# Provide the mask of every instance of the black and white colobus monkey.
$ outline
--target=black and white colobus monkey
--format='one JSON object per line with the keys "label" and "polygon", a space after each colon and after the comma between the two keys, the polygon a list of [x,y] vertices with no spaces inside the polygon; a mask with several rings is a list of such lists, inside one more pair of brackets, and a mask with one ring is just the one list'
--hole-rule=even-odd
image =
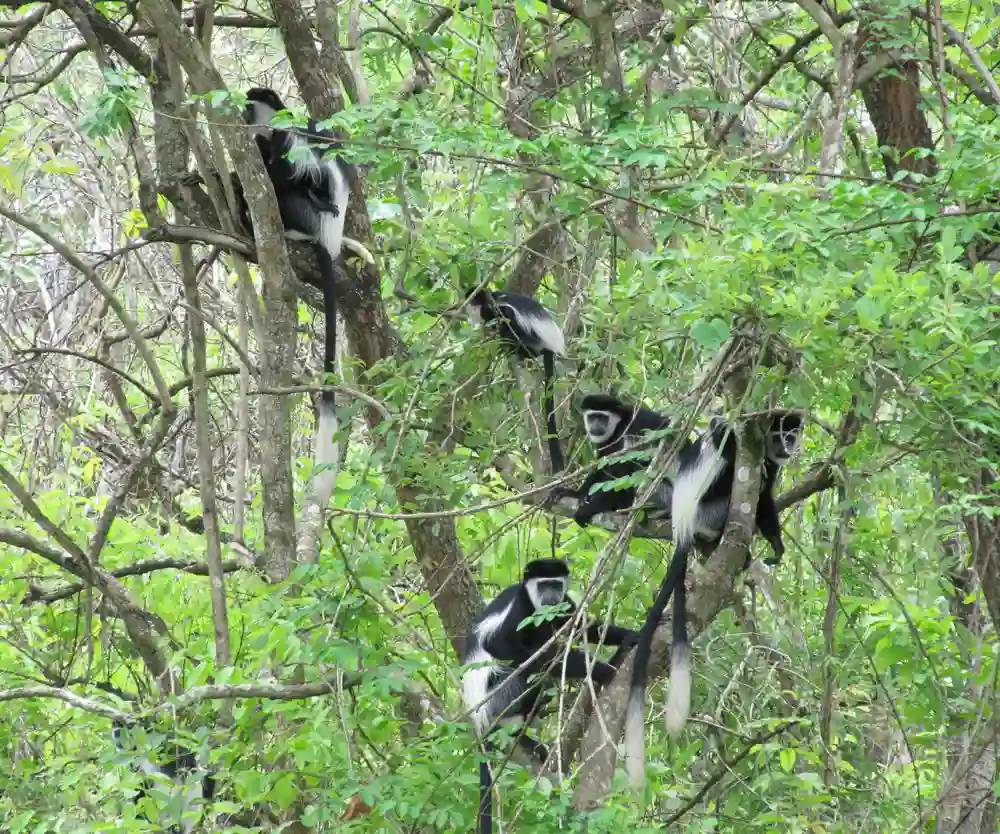
{"label": "black and white colobus monkey", "polygon": [[546,422],[550,460],[553,475],[561,472],[565,466],[556,426],[554,400],[554,356],[566,356],[564,335],[552,312],[530,297],[521,294],[472,288],[468,296],[466,308],[471,319],[476,323],[486,323],[496,328],[500,338],[515,354],[527,359],[542,356],[544,368]]}
{"label": "black and white colobus monkey", "polygon": [[[336,343],[336,285],[334,264],[341,254],[344,226],[350,191],[347,166],[337,153],[330,152],[340,148],[332,134],[319,131],[312,119],[308,125],[309,137],[295,130],[282,130],[269,127],[269,123],[278,112],[286,109],[279,96],[269,88],[248,89],[244,120],[251,128],[274,188],[286,235],[291,239],[312,242],[319,263],[323,286],[325,330],[323,371],[324,380],[335,373]],[[338,431],[335,397],[333,391],[322,391],[320,398],[316,443],[314,451],[318,495],[321,508],[326,508],[333,491],[339,452],[335,437]]]}
{"label": "black and white colobus monkey", "polygon": [[[275,115],[286,108],[279,96],[269,88],[248,89],[243,119],[253,130],[255,140],[274,188],[283,224],[288,239],[312,242],[320,267],[324,305],[325,332],[323,373],[325,378],[335,373],[336,341],[336,286],[334,264],[345,245],[369,263],[375,263],[372,255],[360,243],[344,237],[344,226],[350,193],[349,179],[350,167],[339,155],[340,146],[333,133],[319,130],[314,121],[309,120],[306,132],[273,128],[268,125]],[[320,398],[318,426],[314,454],[316,473],[316,493],[321,509],[326,507],[334,489],[339,451],[335,437],[338,430],[335,399],[333,391],[323,391]],[[242,222],[252,231],[245,201],[241,201]]]}
{"label": "black and white colobus monkey", "polygon": [[[558,645],[550,645],[539,657],[523,668],[519,668],[547,643],[572,618],[575,607],[568,596],[569,570],[567,563],[560,559],[539,559],[526,564],[521,582],[509,587],[490,603],[475,622],[467,641],[462,665],[477,664],[465,672],[463,679],[463,698],[478,736],[485,739],[497,725],[526,724],[543,701],[545,681],[529,681],[529,677],[555,664],[555,675],[565,673],[565,678],[581,680],[588,676],[587,660],[582,650],[570,648],[563,663],[562,651]],[[617,664],[638,637],[638,633],[609,623],[602,643],[620,647],[610,663],[592,658],[590,676],[597,686],[604,686],[614,677]],[[490,834],[492,824],[491,781],[488,763],[480,765],[480,833]],[[569,601],[569,611],[552,619],[519,627],[522,622],[543,606],[560,604]],[[517,742],[530,754],[544,762],[548,754],[546,746],[521,732]],[[587,629],[587,642],[600,642],[603,626],[596,623]]]}
{"label": "black and white colobus monkey", "polygon": [[[610,395],[592,394],[584,397],[580,405],[587,437],[600,458],[647,446],[654,447],[656,443],[647,437],[647,433],[667,429],[671,419],[651,409],[625,403]],[[591,488],[597,483],[620,479],[644,471],[649,461],[633,460],[621,460],[593,471],[575,494],[580,501],[573,519],[582,527],[587,526],[595,514],[629,509],[633,506],[636,491],[633,487],[590,493]],[[650,516],[655,517],[669,513],[671,502],[671,486],[669,478],[665,477],[651,498]]]}
{"label": "black and white colobus monkey", "polygon": [[[667,731],[674,736],[682,730],[688,716],[691,684],[691,655],[686,626],[686,596],[685,579],[689,554],[697,538],[714,547],[721,541],[727,520],[735,473],[737,441],[728,424],[722,418],[713,418],[709,431],[681,449],[673,482],[671,521],[675,551],[657,597],[647,614],[636,649],[626,715],[625,736],[626,767],[633,785],[642,786],[644,779],[644,703],[652,638],[672,593],[674,597],[670,678],[665,718]],[[772,547],[775,555],[765,563],[778,564],[784,551],[780,523],[772,492],[779,469],[797,453],[801,442],[801,417],[796,414],[783,414],[773,419],[766,437],[764,466],[755,519],[756,525]]]}
{"label": "black and white colobus monkey", "polygon": [[[172,826],[168,830],[177,834],[187,834],[193,830],[198,820],[197,810],[213,798],[216,786],[214,775],[199,768],[195,754],[185,751],[159,765],[145,755],[137,752],[134,739],[124,727],[115,722],[112,730],[113,740],[118,749],[135,754],[133,767],[147,775],[143,785],[135,797],[136,802],[148,793],[154,784],[165,779],[171,792],[179,793],[183,799],[180,823]],[[193,781],[186,777],[192,770],[203,774],[201,780]]]}

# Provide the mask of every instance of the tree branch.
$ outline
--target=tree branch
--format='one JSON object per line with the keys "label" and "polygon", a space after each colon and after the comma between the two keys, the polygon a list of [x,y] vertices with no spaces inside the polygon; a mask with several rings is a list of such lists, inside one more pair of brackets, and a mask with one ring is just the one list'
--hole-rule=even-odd
{"label": "tree branch", "polygon": [[[153,629],[166,633],[167,628],[162,619],[146,611],[133,601],[125,588],[116,580],[91,562],[84,550],[56,524],[45,515],[21,483],[7,468],[0,465],[0,481],[6,486],[32,519],[69,554],[69,559],[63,557],[55,562],[87,583],[95,586],[102,592],[122,618],[128,633],[162,692],[173,692],[174,680],[170,673],[166,657],[159,644]],[[32,548],[34,552],[46,557],[41,548]]]}
{"label": "tree branch", "polygon": [[[86,0],[55,0],[54,5],[64,11],[74,22],[85,21],[99,41],[121,56],[143,78],[149,77],[153,70],[152,60],[140,47],[135,44],[92,4]],[[87,33],[78,25],[82,35],[86,38]]]}
{"label": "tree branch", "polygon": [[798,4],[818,25],[833,47],[835,54],[839,53],[844,42],[844,37],[838,28],[840,24],[836,22],[816,0],[795,0]]}
{"label": "tree branch", "polygon": [[31,535],[20,530],[0,529],[0,542],[31,552],[67,571],[77,576],[78,570],[72,562],[63,553]]}
{"label": "tree branch", "polygon": [[211,580],[209,584],[215,645],[216,664],[220,667],[232,666],[232,654],[221,547],[219,536],[213,453],[210,432],[210,411],[206,371],[206,330],[201,315],[201,304],[196,271],[190,245],[180,245],[179,250],[183,287],[187,301],[195,314],[188,316],[187,327],[193,354],[193,368],[192,405],[195,420],[196,450],[199,473],[199,485],[206,544],[206,560]]}
{"label": "tree branch", "polygon": [[[108,574],[118,579],[148,574],[162,570],[175,569],[195,576],[209,576],[209,568],[205,563],[178,559],[152,559],[140,561],[125,567],[112,570]],[[21,604],[31,604],[37,602],[48,604],[71,597],[80,592],[87,586],[82,583],[73,583],[47,592],[38,585],[32,585]],[[225,573],[231,573],[241,569],[243,565],[238,559],[223,561],[222,568]],[[0,540],[12,544],[16,543],[8,540],[4,537],[12,531],[0,530]]]}
{"label": "tree branch", "polygon": [[702,801],[712,788],[728,774],[732,773],[733,768],[761,745],[797,725],[801,719],[792,719],[769,731],[761,733],[750,740],[742,751],[731,758],[721,757],[721,764],[713,774],[696,793],[677,810],[663,821],[662,825],[665,830],[675,823],[685,814]]}
{"label": "tree branch", "polygon": [[[965,54],[976,69],[980,77],[985,84],[991,96],[993,105],[1000,105],[1000,87],[997,83],[991,70],[987,65],[974,45],[960,32],[942,18],[941,23],[943,29],[947,34],[950,42],[962,49]],[[925,21],[929,20],[926,10],[912,6],[910,13]]]}
{"label": "tree branch", "polygon": [[62,688],[38,685],[10,690],[0,690],[0,702],[4,702],[22,699],[44,698],[60,700],[78,709],[103,716],[117,722],[128,724],[135,722],[131,714],[86,697],[78,695],[69,690]]}
{"label": "tree branch", "polygon": [[139,332],[137,324],[114,294],[92,268],[80,259],[68,245],[45,230],[39,224],[7,206],[0,205],[0,215],[22,227],[47,243],[94,286],[118,317],[124,329],[128,333],[153,380],[163,409],[169,410],[173,408],[166,384],[153,354]]}
{"label": "tree branch", "polygon": [[338,681],[336,685],[325,681],[286,685],[274,683],[219,684],[192,687],[176,698],[172,699],[142,715],[142,717],[152,716],[158,713],[185,709],[207,700],[246,698],[261,698],[273,700],[297,700],[334,694],[340,689],[348,689],[357,686],[362,680],[362,674],[345,674],[342,680]]}
{"label": "tree branch", "polygon": [[57,699],[84,711],[103,716],[121,724],[132,725],[163,713],[186,709],[204,701],[241,698],[259,698],[273,700],[297,700],[334,694],[339,690],[351,688],[358,685],[363,677],[359,674],[345,676],[336,686],[327,682],[315,682],[289,685],[256,683],[208,685],[190,688],[182,695],[141,713],[126,712],[75,693],[64,688],[38,685],[9,690],[0,690],[0,702],[34,698]]}
{"label": "tree branch", "polygon": [[208,227],[192,226],[184,226],[168,223],[164,223],[144,231],[143,240],[154,242],[193,243],[202,243],[214,245],[240,254],[255,263],[257,259],[256,247],[245,239],[229,235],[222,231]]}
{"label": "tree branch", "polygon": [[[758,79],[750,89],[744,94],[737,111],[731,113],[714,138],[713,145],[720,145],[739,117],[740,112],[763,90],[784,66],[793,62],[798,54],[809,46],[823,34],[822,28],[817,28],[798,37],[794,43],[788,47]],[[854,17],[850,15],[838,16],[838,25],[842,25]]]}
{"label": "tree branch", "polygon": [[15,351],[15,355],[34,355],[55,354],[72,356],[100,366],[112,373],[124,379],[135,387],[149,399],[155,402],[157,398],[155,393],[149,389],[141,382],[127,372],[117,367],[110,362],[99,357],[90,355],[74,350],[63,348],[48,347],[44,348],[28,348]]}

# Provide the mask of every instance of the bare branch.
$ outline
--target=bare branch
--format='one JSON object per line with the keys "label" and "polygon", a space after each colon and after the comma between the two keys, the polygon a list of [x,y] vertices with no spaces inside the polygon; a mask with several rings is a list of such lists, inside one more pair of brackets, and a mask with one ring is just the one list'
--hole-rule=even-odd
{"label": "bare branch", "polygon": [[[976,48],[965,36],[942,18],[941,23],[942,28],[947,34],[950,42],[962,49],[965,54],[976,69],[981,79],[988,89],[994,105],[1000,105],[1000,87],[995,80],[993,72],[989,68]],[[914,7],[910,9],[912,15],[928,21],[928,16],[926,10],[921,8]]]}
{"label": "bare branch", "polygon": [[[174,688],[173,676],[169,674],[169,666],[153,629],[165,633],[167,629],[162,619],[146,611],[133,601],[125,588],[115,579],[93,564],[82,548],[44,513],[21,483],[7,468],[0,465],[0,480],[11,492],[31,518],[69,554],[69,558],[54,561],[82,580],[99,588],[122,618],[130,637],[162,691],[169,692]],[[34,552],[47,558],[40,548],[32,548]]]}
{"label": "bare branch", "polygon": [[844,36],[840,31],[836,22],[816,0],[796,0],[802,9],[806,11],[818,25],[833,47],[835,53],[839,53],[844,43]]}
{"label": "bare branch", "polygon": [[118,710],[111,706],[77,694],[63,688],[38,685],[10,690],[0,690],[0,702],[34,698],[44,698],[60,700],[78,709],[103,716],[117,722],[128,724],[135,722],[132,714]]}
{"label": "bare branch", "polygon": [[732,773],[733,768],[761,745],[781,734],[798,724],[801,719],[793,719],[782,723],[771,731],[763,732],[752,738],[740,752],[734,756],[728,757],[723,756],[719,766],[713,774],[702,786],[698,791],[682,804],[680,808],[665,819],[662,825],[665,831],[685,814],[701,802],[711,789],[727,775]]}
{"label": "bare branch", "polygon": [[75,567],[72,563],[63,553],[31,535],[22,531],[0,528],[0,542],[29,551],[54,564],[65,570],[75,574],[77,572]]}
{"label": "bare branch", "polygon": [[182,710],[207,700],[246,698],[263,698],[273,700],[296,700],[335,694],[339,688],[344,689],[351,688],[359,684],[363,678],[360,674],[345,675],[336,685],[325,681],[286,685],[265,683],[227,684],[207,685],[190,688],[180,696],[165,703],[146,714],[149,715],[176,710]]}
{"label": "bare branch", "polygon": [[48,5],[43,4],[34,9],[30,13],[16,21],[8,22],[13,25],[3,27],[13,29],[9,34],[0,34],[0,49],[8,49],[13,45],[23,41],[28,35],[42,20],[49,11]]}
{"label": "bare branch", "polygon": [[110,533],[111,526],[121,509],[126,497],[130,495],[143,471],[149,466],[154,456],[166,439],[177,414],[177,408],[169,401],[169,408],[163,409],[148,441],[135,459],[120,478],[110,498],[106,504],[97,522],[94,534],[88,546],[89,558],[96,563]]}
{"label": "bare branch", "polygon": [[149,56],[127,36],[92,3],[87,0],[60,0],[60,6],[74,22],[86,40],[89,36],[96,37],[99,41],[122,57],[143,78],[149,77],[153,71],[153,63]]}
{"label": "bare branch", "polygon": [[[190,315],[188,319],[188,332],[191,340],[193,357],[193,406],[195,418],[199,484],[206,543],[206,559],[210,575],[210,593],[217,665],[221,667],[232,665],[232,658],[227,603],[218,526],[214,465],[210,433],[210,416],[206,371],[206,333],[203,319],[198,315]],[[190,245],[181,245],[179,251],[183,285],[188,304],[198,313],[202,309],[196,273]]]}
{"label": "bare branch", "polygon": [[[729,118],[723,124],[714,138],[714,144],[719,146],[739,117],[740,111],[750,103],[770,82],[784,66],[793,62],[798,53],[805,49],[821,36],[822,31],[819,27],[805,34],[798,37],[795,42],[784,51],[744,95],[740,103],[740,109],[730,114]],[[838,19],[841,25],[848,20],[850,16],[843,16]]]}
{"label": "bare branch", "polygon": [[[175,569],[192,575],[209,576],[209,568],[205,563],[178,559],[152,559],[138,562],[128,566],[110,571],[110,575],[118,579],[128,577],[148,574],[162,570]],[[28,604],[39,602],[46,604],[69,598],[82,591],[87,586],[82,583],[74,583],[48,592],[33,584],[21,604]],[[231,573],[241,569],[243,565],[238,559],[222,561],[222,568],[225,573]],[[0,530],[0,540],[15,544],[4,537],[11,531]]]}
{"label": "bare branch", "polygon": [[114,294],[98,275],[94,269],[81,260],[78,256],[65,242],[46,231],[36,222],[22,215],[14,209],[0,204],[0,215],[17,224],[46,242],[95,287],[118,317],[123,327],[133,341],[155,384],[162,408],[169,410],[173,408],[167,387],[158,365],[151,351],[139,332],[138,325]]}
{"label": "bare branch", "polygon": [[826,490],[834,486],[835,482],[833,469],[829,462],[825,462],[813,468],[807,476],[774,500],[779,513],[790,507],[807,499],[813,495]]}
{"label": "bare branch", "polygon": [[156,401],[156,394],[149,389],[133,376],[104,359],[65,348],[48,347],[44,348],[28,348],[15,351],[15,355],[34,355],[55,354],[72,356],[100,366],[130,383],[151,400]]}
{"label": "bare branch", "polygon": [[361,682],[361,675],[347,675],[335,685],[327,682],[318,682],[288,685],[255,683],[250,684],[206,685],[189,689],[182,695],[145,712],[139,713],[126,712],[75,693],[64,688],[38,685],[9,690],[0,690],[0,702],[34,698],[57,699],[84,711],[100,715],[122,724],[133,725],[161,713],[183,710],[202,702],[209,700],[244,698],[260,698],[272,700],[297,700],[334,694],[340,689],[352,688]]}
{"label": "bare branch", "polygon": [[143,236],[145,240],[152,242],[201,243],[214,245],[239,254],[254,262],[257,258],[256,248],[247,240],[229,235],[222,231],[207,227],[185,226],[167,223],[163,223],[154,228],[146,230]]}
{"label": "bare branch", "polygon": [[854,81],[854,89],[862,88],[867,84],[885,69],[900,61],[898,54],[893,50],[886,49],[878,54],[857,70]]}
{"label": "bare branch", "polygon": [[974,96],[983,104],[989,107],[999,104],[985,87],[981,86],[976,76],[961,66],[945,58],[944,65],[945,71],[961,81],[968,89],[970,93]]}

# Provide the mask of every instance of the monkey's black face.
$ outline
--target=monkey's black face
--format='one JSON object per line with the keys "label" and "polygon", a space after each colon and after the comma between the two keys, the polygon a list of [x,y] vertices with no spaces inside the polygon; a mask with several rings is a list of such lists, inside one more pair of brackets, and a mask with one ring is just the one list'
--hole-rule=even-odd
{"label": "monkey's black face", "polygon": [[284,104],[275,92],[268,88],[253,88],[247,92],[247,104],[243,112],[243,120],[250,125],[268,125],[277,112],[285,109]]}
{"label": "monkey's black face", "polygon": [[559,604],[565,599],[568,582],[566,578],[531,578],[524,581],[526,589],[533,606],[536,610],[542,606]]}
{"label": "monkey's black face", "polygon": [[595,445],[602,445],[608,442],[614,435],[621,421],[621,417],[613,412],[601,410],[584,410],[584,417],[585,430],[589,441]]}
{"label": "monkey's black face", "polygon": [[472,323],[477,325],[482,324],[485,318],[484,313],[488,306],[488,298],[485,291],[480,291],[469,295],[465,308],[465,313],[468,320]]}
{"label": "monkey's black face", "polygon": [[255,87],[247,91],[248,102],[260,104],[269,108],[276,112],[285,109],[285,107],[282,101],[275,91],[269,88]]}
{"label": "monkey's black face", "polygon": [[769,459],[779,465],[784,465],[796,455],[801,447],[801,418],[796,415],[787,415],[776,420],[768,434],[766,454]]}
{"label": "monkey's black face", "polygon": [[487,287],[477,290],[473,287],[467,294],[467,302],[465,308],[466,317],[471,323],[479,325],[494,318],[496,314],[493,295]]}

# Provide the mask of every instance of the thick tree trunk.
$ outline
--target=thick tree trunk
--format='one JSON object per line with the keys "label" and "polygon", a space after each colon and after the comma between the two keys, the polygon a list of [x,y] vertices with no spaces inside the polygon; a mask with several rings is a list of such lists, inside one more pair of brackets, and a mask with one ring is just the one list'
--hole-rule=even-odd
{"label": "thick tree trunk", "polygon": [[933,139],[921,103],[918,61],[909,60],[883,71],[863,87],[862,91],[865,104],[874,126],[880,147],[890,148],[892,153],[884,152],[882,157],[887,177],[891,179],[899,170],[932,176],[936,173],[937,165],[933,156],[928,154],[919,157],[912,152],[916,149],[932,149]]}
{"label": "thick tree trunk", "polygon": [[[452,644],[459,651],[476,612],[481,606],[481,597],[459,546],[453,517],[407,519],[407,527],[421,571]],[[338,272],[338,299],[353,355],[367,368],[404,350],[399,337],[390,321],[381,296],[379,271],[372,265],[366,265],[353,274]],[[342,107],[342,97],[329,86],[316,83],[316,79],[337,77],[331,55],[317,50],[299,0],[272,0],[272,8],[286,17],[282,25],[286,51],[302,95],[313,117],[323,119]],[[355,170],[351,178],[351,202],[346,216],[345,234],[359,241],[371,241],[372,233],[368,215],[364,181]],[[421,511],[440,510],[428,489],[397,484],[396,489],[400,504]],[[370,407],[367,412],[369,425],[376,427],[384,417]]]}

